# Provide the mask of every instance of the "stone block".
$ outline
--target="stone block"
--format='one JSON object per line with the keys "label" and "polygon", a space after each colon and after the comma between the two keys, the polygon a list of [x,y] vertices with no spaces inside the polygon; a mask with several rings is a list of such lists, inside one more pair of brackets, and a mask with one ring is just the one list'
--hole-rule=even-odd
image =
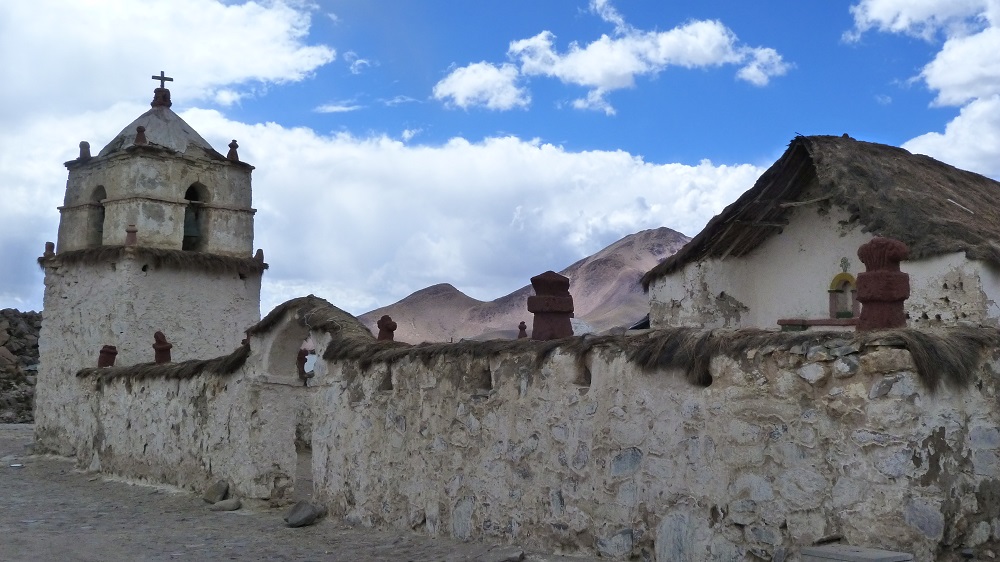
{"label": "stone block", "polygon": [[835,561],[854,562],[906,562],[914,559],[912,554],[846,545],[836,544],[811,547],[805,547],[801,550],[802,562],[831,562]]}
{"label": "stone block", "polygon": [[224,480],[220,480],[208,488],[205,492],[203,496],[204,501],[214,504],[226,499],[229,491],[229,483]]}
{"label": "stone block", "polygon": [[847,355],[842,357],[838,357],[833,363],[832,371],[835,378],[847,378],[856,374],[860,367],[860,359],[855,355]]}
{"label": "stone block", "polygon": [[827,379],[829,374],[824,364],[818,363],[808,363],[797,370],[798,376],[813,385],[821,383]]}
{"label": "stone block", "polygon": [[882,373],[888,373],[907,370],[915,372],[916,368],[909,351],[904,349],[890,349],[881,349],[867,353],[861,356],[861,368],[866,372],[871,374]]}

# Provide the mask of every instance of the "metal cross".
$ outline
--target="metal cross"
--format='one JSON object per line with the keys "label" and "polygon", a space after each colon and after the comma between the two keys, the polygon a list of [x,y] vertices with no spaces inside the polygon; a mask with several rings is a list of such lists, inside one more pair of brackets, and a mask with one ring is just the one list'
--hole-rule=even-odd
{"label": "metal cross", "polygon": [[165,88],[165,81],[173,81],[173,78],[169,77],[166,77],[164,71],[161,71],[159,76],[154,75],[150,78],[160,81],[160,88]]}

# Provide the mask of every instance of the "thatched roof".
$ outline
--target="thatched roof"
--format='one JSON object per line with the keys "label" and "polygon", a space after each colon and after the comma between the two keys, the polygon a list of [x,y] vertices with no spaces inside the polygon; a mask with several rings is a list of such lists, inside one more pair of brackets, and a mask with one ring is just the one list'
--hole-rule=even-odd
{"label": "thatched roof", "polygon": [[827,136],[795,137],[781,158],[768,169],[749,190],[710,221],[703,230],[679,251],[645,274],[641,281],[646,290],[654,280],[678,270],[688,263],[710,258],[739,257],[750,252],[771,236],[779,233],[796,207],[804,203],[800,197],[815,182],[822,198],[844,209],[863,226],[863,231],[901,240],[910,247],[910,260],[963,251],[969,259],[987,261],[1000,266],[1000,183],[978,174],[962,170],[923,155],[916,155],[900,148],[845,137]]}
{"label": "thatched roof", "polygon": [[228,376],[239,370],[245,363],[251,352],[249,345],[243,344],[228,355],[206,360],[192,360],[175,363],[145,363],[127,366],[100,368],[84,368],[77,372],[76,376],[80,378],[95,377],[99,386],[113,379],[123,379],[132,380],[152,378],[169,379],[189,379],[201,373],[208,373],[221,376]]}
{"label": "thatched roof", "polygon": [[290,313],[298,313],[299,321],[311,330],[324,331],[331,334],[335,339],[359,339],[363,341],[375,341],[374,335],[354,316],[340,309],[323,299],[310,294],[306,296],[292,299],[277,306],[256,324],[246,330],[247,337],[267,333],[275,327]]}
{"label": "thatched roof", "polygon": [[149,261],[154,268],[167,267],[175,269],[205,271],[216,273],[261,273],[268,268],[268,264],[250,257],[244,258],[197,252],[137,246],[106,246],[61,252],[52,256],[43,256],[37,259],[40,266],[63,264],[65,265],[105,263],[111,261],[119,261],[130,255],[137,259]]}

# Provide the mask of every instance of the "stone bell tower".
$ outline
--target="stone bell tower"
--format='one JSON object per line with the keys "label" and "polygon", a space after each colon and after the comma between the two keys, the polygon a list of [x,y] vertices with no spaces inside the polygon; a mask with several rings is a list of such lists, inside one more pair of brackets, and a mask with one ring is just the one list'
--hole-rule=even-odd
{"label": "stone bell tower", "polygon": [[68,454],[75,445],[60,438],[59,428],[73,421],[75,374],[80,368],[96,366],[101,347],[116,346],[118,366],[152,362],[154,334],[162,331],[171,342],[173,360],[208,359],[229,353],[241,343],[245,329],[259,320],[261,277],[267,267],[260,250],[253,256],[252,166],[239,160],[235,139],[224,157],[172,110],[166,75],[160,73],[150,110],[140,115],[94,156],[87,142],[81,142],[79,157],[64,164],[69,171],[56,244],[48,243],[39,262],[45,273],[43,323],[39,340],[40,362],[36,394],[36,435],[41,446]]}

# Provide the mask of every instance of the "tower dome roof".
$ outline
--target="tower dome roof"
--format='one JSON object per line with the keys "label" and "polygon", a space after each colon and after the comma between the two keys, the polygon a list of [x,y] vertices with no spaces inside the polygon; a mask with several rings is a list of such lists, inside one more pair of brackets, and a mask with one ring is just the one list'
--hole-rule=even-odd
{"label": "tower dome roof", "polygon": [[[141,115],[128,125],[110,142],[100,152],[98,157],[106,157],[121,152],[135,144],[145,144],[154,148],[166,149],[172,152],[189,156],[216,159],[225,159],[223,155],[219,153],[184,120],[165,105],[154,105],[151,109]],[[138,126],[144,128],[145,143],[136,143]]]}

